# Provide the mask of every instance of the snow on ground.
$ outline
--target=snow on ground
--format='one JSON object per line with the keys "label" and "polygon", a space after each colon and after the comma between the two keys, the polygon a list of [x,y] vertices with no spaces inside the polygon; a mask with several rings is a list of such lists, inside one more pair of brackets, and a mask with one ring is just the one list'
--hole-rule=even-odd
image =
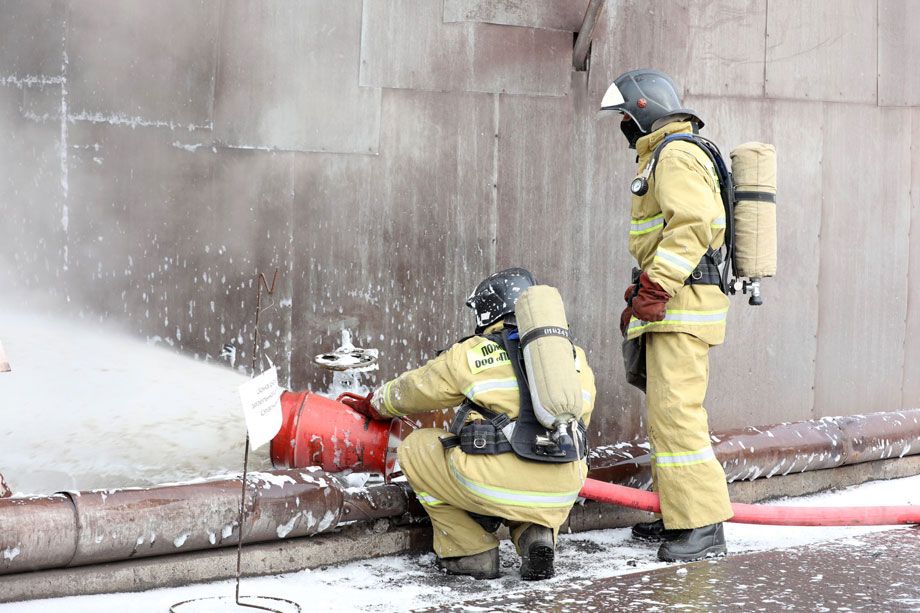
{"label": "snow on ground", "polygon": [[[44,494],[60,490],[145,485],[237,473],[241,467],[245,432],[237,388],[247,377],[223,366],[196,361],[165,348],[111,333],[106,327],[41,316],[26,315],[0,303],[0,335],[14,372],[0,375],[0,471],[16,494]],[[503,572],[499,580],[484,582],[435,572],[433,554],[394,556],[271,577],[243,579],[241,593],[294,600],[306,611],[400,611],[534,589],[561,589],[579,582],[660,567],[655,546],[630,542],[628,528],[559,536],[555,578],[538,584],[520,582],[518,575],[519,558],[508,540],[501,544]],[[202,597],[233,597],[235,582],[221,582],[139,593],[86,596],[0,605],[0,613],[51,611],[91,612],[166,611],[176,603]],[[759,551],[846,538],[887,527],[831,528],[776,527],[726,524],[726,535],[731,553]],[[825,506],[920,504],[920,477],[870,483],[840,491],[781,501],[776,504]],[[213,600],[189,604],[176,610],[187,612],[246,610]],[[253,469],[270,469],[266,445],[253,456]]]}
{"label": "snow on ground", "polygon": [[[655,558],[656,545],[630,542],[628,528],[560,535],[556,560],[557,577],[538,583],[520,582],[518,572],[519,560],[509,540],[501,543],[502,577],[493,581],[477,581],[469,578],[443,575],[434,570],[434,554],[392,556],[319,569],[262,578],[244,578],[241,583],[241,594],[283,598],[299,603],[304,612],[386,612],[403,611],[525,591],[561,589],[590,580],[657,568],[666,565]],[[28,613],[53,610],[77,613],[120,613],[124,611],[168,611],[171,605],[196,598],[234,596],[235,584],[233,580],[139,593],[85,596],[0,605],[0,613]],[[759,526],[728,523],[725,529],[731,554],[790,547],[851,537],[890,527],[842,527],[832,528]],[[774,504],[801,506],[826,506],[920,504],[920,476],[902,479],[867,483],[844,490],[779,501]],[[177,609],[190,612],[245,610],[235,608],[226,602],[205,601]]]}

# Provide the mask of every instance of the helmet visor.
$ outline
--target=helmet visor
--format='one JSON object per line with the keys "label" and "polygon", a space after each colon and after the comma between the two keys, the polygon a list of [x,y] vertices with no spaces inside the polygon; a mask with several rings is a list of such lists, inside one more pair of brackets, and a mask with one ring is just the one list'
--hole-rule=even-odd
{"label": "helmet visor", "polygon": [[601,105],[601,110],[613,110],[613,108],[626,102],[622,93],[616,85],[617,84],[611,84],[604,95]]}

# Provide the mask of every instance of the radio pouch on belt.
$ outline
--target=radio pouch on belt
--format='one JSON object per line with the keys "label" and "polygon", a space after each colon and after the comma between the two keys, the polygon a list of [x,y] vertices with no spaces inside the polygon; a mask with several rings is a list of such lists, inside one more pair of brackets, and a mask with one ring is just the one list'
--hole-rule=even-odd
{"label": "radio pouch on belt", "polygon": [[646,391],[646,383],[647,379],[646,370],[646,360],[645,335],[640,335],[632,339],[628,339],[623,341],[622,349],[625,371],[627,382],[644,392]]}
{"label": "radio pouch on belt", "polygon": [[[624,368],[627,382],[645,392],[646,388],[646,365],[645,334],[629,339],[624,339],[622,346],[622,351],[624,362]],[[633,268],[631,278],[633,285],[633,289],[629,299],[630,307],[639,290],[639,280],[642,270],[638,268]]]}

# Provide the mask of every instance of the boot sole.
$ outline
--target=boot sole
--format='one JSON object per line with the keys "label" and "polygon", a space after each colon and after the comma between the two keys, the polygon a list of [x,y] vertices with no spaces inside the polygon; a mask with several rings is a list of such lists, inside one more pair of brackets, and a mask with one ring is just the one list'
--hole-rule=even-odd
{"label": "boot sole", "polygon": [[679,554],[663,555],[659,553],[658,558],[663,561],[670,562],[688,562],[702,560],[707,558],[722,557],[727,554],[727,547],[724,544],[720,545],[713,545],[697,553],[684,555]]}
{"label": "boot sole", "polygon": [[521,576],[522,580],[529,581],[548,579],[554,576],[554,548],[544,545],[532,545],[526,558],[522,559]]}

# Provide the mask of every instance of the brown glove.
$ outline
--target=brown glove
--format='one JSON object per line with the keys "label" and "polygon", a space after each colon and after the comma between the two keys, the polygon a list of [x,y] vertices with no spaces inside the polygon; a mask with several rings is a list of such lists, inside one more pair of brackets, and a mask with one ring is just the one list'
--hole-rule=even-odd
{"label": "brown glove", "polygon": [[631,305],[627,305],[623,311],[621,315],[620,322],[620,330],[622,335],[626,336],[627,329],[633,313]]}
{"label": "brown glove", "polygon": [[632,300],[632,312],[634,316],[643,321],[654,322],[664,320],[666,313],[666,305],[672,296],[658,284],[651,280],[645,271],[639,277],[640,286],[637,294]]}
{"label": "brown glove", "polygon": [[620,322],[620,330],[622,335],[626,337],[626,334],[629,322],[633,314],[632,305],[632,300],[634,297],[637,290],[636,285],[629,285],[626,290],[624,295],[624,299],[627,304],[621,315]]}
{"label": "brown glove", "polygon": [[361,414],[372,419],[381,419],[381,417],[372,406],[370,401],[373,395],[373,391],[364,397],[361,397],[352,395],[342,398],[341,402]]}

